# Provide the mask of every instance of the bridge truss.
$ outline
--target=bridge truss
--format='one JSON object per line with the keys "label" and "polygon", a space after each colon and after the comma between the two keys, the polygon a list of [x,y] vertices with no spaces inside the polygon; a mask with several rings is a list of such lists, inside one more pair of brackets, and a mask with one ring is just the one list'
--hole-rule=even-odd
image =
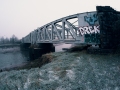
{"label": "bridge truss", "polygon": [[84,13],[81,13],[72,15],[65,17],[62,18],[49,23],[39,28],[38,28],[30,33],[26,36],[22,38],[22,43],[33,43],[31,44],[40,43],[78,43],[85,44],[83,43],[92,44],[99,44],[99,42],[98,37],[100,32],[99,29],[99,24],[97,19],[97,15],[96,12],[88,12]]}

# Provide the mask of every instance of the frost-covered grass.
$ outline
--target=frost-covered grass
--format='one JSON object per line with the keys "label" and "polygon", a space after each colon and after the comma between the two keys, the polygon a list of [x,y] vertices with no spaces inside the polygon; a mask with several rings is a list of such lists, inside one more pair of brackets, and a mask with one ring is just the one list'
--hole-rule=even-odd
{"label": "frost-covered grass", "polygon": [[0,53],[10,53],[20,51],[20,48],[18,47],[13,47],[11,48],[0,48]]}
{"label": "frost-covered grass", "polygon": [[40,68],[36,68],[20,70],[13,70],[8,72],[6,71],[0,73],[0,90],[120,90],[120,56],[119,54],[101,55],[88,54],[84,51],[80,52],[71,52],[73,53],[67,52],[59,52],[53,53],[51,54],[55,57],[53,59],[52,57],[52,62],[44,65]]}

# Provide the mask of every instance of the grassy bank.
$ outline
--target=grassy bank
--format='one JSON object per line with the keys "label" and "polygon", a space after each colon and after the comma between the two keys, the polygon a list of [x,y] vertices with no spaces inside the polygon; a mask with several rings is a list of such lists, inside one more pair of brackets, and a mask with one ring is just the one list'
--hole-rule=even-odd
{"label": "grassy bank", "polygon": [[2,88],[4,90],[8,90],[16,88],[16,90],[20,89],[18,90],[101,90],[108,90],[106,89],[113,90],[119,90],[120,88],[120,54],[108,54],[104,55],[94,54],[88,54],[85,49],[84,51],[64,52],[58,52],[46,54],[42,56],[42,57],[33,61],[26,65],[15,69],[20,69],[18,70],[14,70],[2,72],[0,74],[0,88]]}
{"label": "grassy bank", "polygon": [[104,54],[102,55],[97,53],[91,54],[88,53],[86,49],[88,47],[86,46],[76,46],[74,47],[73,47],[69,49],[68,49],[64,52],[60,52],[48,53],[43,55],[37,59],[35,60],[33,60],[25,64],[17,66],[10,68],[6,68],[3,70],[1,70],[1,72],[4,71],[17,70],[28,69],[35,68],[39,67],[39,68],[46,64],[54,61],[55,60],[59,60],[59,58],[63,58],[60,60],[68,60],[72,58],[73,58],[73,59],[82,55],[90,56],[94,56],[93,57],[97,55],[99,55],[99,57],[108,56],[106,57],[112,56],[110,57],[115,57],[115,55],[117,55],[116,58],[118,57],[119,58],[120,51],[119,53],[120,48],[117,49],[116,53],[112,53]]}

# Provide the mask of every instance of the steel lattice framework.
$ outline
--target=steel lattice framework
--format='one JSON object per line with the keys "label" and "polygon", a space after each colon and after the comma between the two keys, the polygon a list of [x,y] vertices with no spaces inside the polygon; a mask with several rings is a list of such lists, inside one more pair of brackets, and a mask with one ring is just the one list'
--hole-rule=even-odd
{"label": "steel lattice framework", "polygon": [[[85,39],[87,34],[88,35],[90,39],[92,34],[93,35],[94,33],[94,35],[99,34],[99,24],[97,19],[96,12],[88,12],[84,13],[80,13],[72,15],[65,17],[62,18],[49,23],[39,28],[38,28],[30,33],[26,36],[22,38],[22,43],[33,43],[31,44],[40,43],[62,43],[60,42],[69,43],[93,43],[91,44],[96,43],[100,43],[95,41],[93,42],[94,41],[89,41],[87,37],[87,39]],[[95,35],[94,40],[96,37]],[[85,41],[88,40],[88,42]]]}

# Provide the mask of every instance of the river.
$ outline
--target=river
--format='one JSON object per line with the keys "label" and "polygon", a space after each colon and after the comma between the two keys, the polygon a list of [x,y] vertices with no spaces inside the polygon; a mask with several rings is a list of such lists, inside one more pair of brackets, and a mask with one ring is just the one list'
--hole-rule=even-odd
{"label": "river", "polygon": [[[21,52],[20,47],[15,47],[11,48],[0,48],[0,69],[12,68],[13,67],[19,66],[25,64],[30,61],[29,56],[29,55],[28,51],[22,51]],[[68,48],[71,47],[71,44],[56,44],[55,47],[55,52],[63,51],[62,50],[63,46],[64,48]]]}
{"label": "river", "polygon": [[25,51],[24,52],[20,51],[20,47],[14,47],[12,48],[0,48],[0,69],[2,69],[14,67],[20,65],[21,65],[28,62],[29,58]]}

